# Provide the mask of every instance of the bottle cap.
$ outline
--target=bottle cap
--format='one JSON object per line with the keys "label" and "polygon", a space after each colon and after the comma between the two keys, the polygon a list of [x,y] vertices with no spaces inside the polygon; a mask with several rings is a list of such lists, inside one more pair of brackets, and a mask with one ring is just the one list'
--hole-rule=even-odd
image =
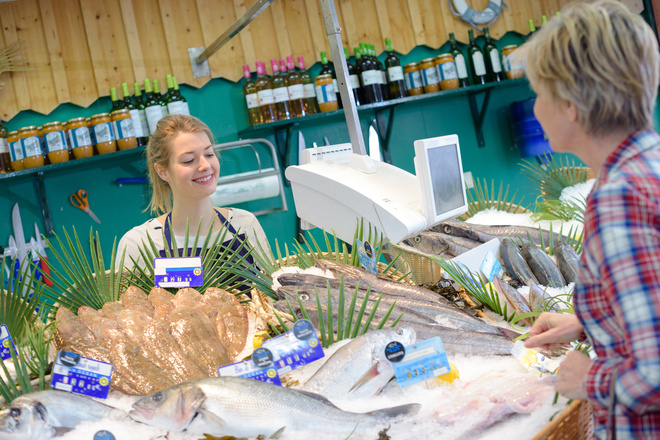
{"label": "bottle cap", "polygon": [[298,56],[297,61],[298,59],[298,64],[300,69],[305,69],[305,64],[304,57],[302,56]]}

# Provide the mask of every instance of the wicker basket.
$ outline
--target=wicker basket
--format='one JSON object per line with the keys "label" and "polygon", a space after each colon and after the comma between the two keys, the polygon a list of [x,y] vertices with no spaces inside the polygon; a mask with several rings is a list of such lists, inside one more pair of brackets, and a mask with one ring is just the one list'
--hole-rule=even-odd
{"label": "wicker basket", "polygon": [[594,437],[594,427],[591,403],[584,400],[579,400],[573,402],[560,414],[533,437],[532,440],[592,440]]}
{"label": "wicker basket", "polygon": [[410,274],[410,279],[414,284],[419,285],[438,282],[441,279],[443,271],[439,264],[431,256],[408,247],[404,247],[393,243],[388,243],[390,248],[389,252],[394,258],[400,251],[404,263],[400,264],[399,270]]}

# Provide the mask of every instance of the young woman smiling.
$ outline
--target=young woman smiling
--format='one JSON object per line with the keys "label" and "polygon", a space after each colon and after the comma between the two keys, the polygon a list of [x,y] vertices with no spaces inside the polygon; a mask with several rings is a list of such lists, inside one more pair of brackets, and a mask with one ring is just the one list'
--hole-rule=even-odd
{"label": "young woman smiling", "polygon": [[[238,240],[234,241],[233,249],[238,249],[244,241],[249,243],[238,252],[245,255],[252,246],[259,251],[258,242],[264,250],[268,245],[264,231],[255,216],[248,211],[232,208],[217,208],[213,206],[210,197],[215,192],[219,176],[220,164],[213,148],[212,134],[207,125],[197,118],[185,115],[170,115],[161,119],[147,146],[147,163],[152,196],[149,206],[151,212],[161,215],[129,230],[121,239],[118,248],[119,254],[126,249],[125,267],[133,267],[133,259],[138,265],[154,263],[141,261],[139,246],[148,242],[147,234],[151,237],[163,257],[167,246],[172,251],[171,230],[176,237],[176,246],[181,250],[184,245],[184,238],[187,222],[191,238],[197,234],[200,221],[200,244],[205,239],[206,233],[212,227],[213,234],[211,241],[225,227],[229,232],[226,243],[238,234]],[[200,250],[192,250],[193,254],[198,255]],[[163,229],[167,241],[163,242]],[[253,262],[252,256],[248,256],[248,261]]]}

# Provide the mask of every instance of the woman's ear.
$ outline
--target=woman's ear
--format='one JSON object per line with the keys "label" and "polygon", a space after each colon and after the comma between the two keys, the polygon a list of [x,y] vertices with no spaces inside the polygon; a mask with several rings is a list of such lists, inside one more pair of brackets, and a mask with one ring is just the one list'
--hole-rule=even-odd
{"label": "woman's ear", "polygon": [[577,122],[578,120],[578,112],[577,107],[575,103],[571,101],[566,101],[567,105],[566,111],[570,122]]}
{"label": "woman's ear", "polygon": [[168,171],[167,173],[167,168],[155,162],[154,166],[154,170],[163,181],[168,182],[169,180]]}

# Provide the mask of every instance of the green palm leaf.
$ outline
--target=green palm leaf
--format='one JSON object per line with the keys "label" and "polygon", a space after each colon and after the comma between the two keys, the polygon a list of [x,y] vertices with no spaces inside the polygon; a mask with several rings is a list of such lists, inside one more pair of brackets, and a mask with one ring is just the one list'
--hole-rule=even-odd
{"label": "green palm leaf", "polygon": [[[44,284],[36,280],[35,269],[31,262],[26,258],[20,266],[18,259],[10,260],[3,256],[0,271],[0,324],[5,324],[10,334],[15,341],[23,341],[28,327],[38,321],[37,310],[42,298]],[[8,272],[9,276],[5,277],[5,267],[6,263],[11,268]],[[23,267],[15,276],[14,268],[16,267]],[[4,288],[6,282],[7,288]]]}
{"label": "green palm leaf", "polygon": [[531,188],[539,190],[542,197],[546,200],[559,200],[563,189],[587,181],[588,168],[581,165],[577,165],[574,159],[570,161],[562,156],[552,155],[546,155],[543,159],[543,165],[535,161],[524,159],[521,164],[521,173],[527,176],[536,186]]}
{"label": "green palm leaf", "polygon": [[510,189],[508,184],[505,188],[502,181],[500,184],[496,195],[494,179],[491,182],[490,192],[485,178],[482,183],[476,178],[474,188],[467,190],[468,206],[468,210],[465,215],[471,217],[477,213],[491,208],[501,211],[514,213],[520,207],[524,208],[523,203],[524,197],[522,197],[516,202],[517,189],[509,199],[509,193]]}

